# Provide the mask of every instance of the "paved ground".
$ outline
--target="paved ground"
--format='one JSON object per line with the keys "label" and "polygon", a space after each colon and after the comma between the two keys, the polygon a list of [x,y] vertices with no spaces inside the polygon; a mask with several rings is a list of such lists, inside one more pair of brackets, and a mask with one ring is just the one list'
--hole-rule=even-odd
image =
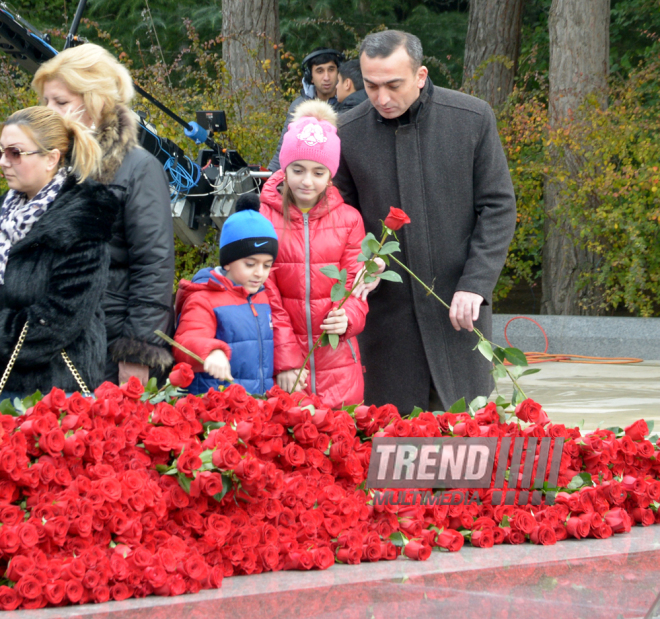
{"label": "paved ground", "polygon": [[[111,619],[215,619],[253,617],[262,619],[347,618],[467,618],[610,619],[642,619],[660,592],[660,525],[647,528],[635,527],[631,533],[606,540],[567,540],[549,548],[534,545],[500,546],[490,549],[465,548],[459,553],[434,553],[428,562],[395,561],[355,566],[337,565],[324,572],[284,572],[226,579],[220,590],[175,598],[149,598],[102,605],[4,613],[3,619],[46,619],[84,617]],[[528,396],[540,401],[554,422],[577,425],[584,419],[584,430],[617,425],[622,427],[641,417],[654,421],[660,431],[660,362],[649,361],[639,365],[601,366],[551,363],[540,365],[542,372],[521,380]],[[508,392],[511,388],[502,380],[499,391]]]}

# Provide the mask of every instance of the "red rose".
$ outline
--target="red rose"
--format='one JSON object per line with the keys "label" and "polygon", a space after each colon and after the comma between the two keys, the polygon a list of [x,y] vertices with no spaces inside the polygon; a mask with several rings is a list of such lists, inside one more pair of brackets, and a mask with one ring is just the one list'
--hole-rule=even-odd
{"label": "red rose", "polygon": [[66,395],[64,391],[55,387],[53,387],[50,392],[41,401],[48,406],[48,407],[57,411],[65,406],[66,402]]}
{"label": "red rose", "polygon": [[625,428],[625,435],[629,436],[632,440],[639,441],[644,439],[649,433],[648,424],[643,420],[638,420],[629,426]]}
{"label": "red rose", "polygon": [[49,431],[46,435],[42,435],[39,440],[39,445],[42,450],[45,451],[54,456],[59,455],[63,450],[65,442],[65,438],[64,434],[58,426]]}
{"label": "red rose", "polygon": [[4,585],[0,587],[0,609],[8,611],[15,610],[21,603],[22,599],[16,591],[16,590]]}
{"label": "red rose", "polygon": [[216,445],[216,450],[213,452],[212,459],[213,466],[223,470],[232,470],[236,468],[241,461],[241,457],[238,451],[231,445],[227,443]]}
{"label": "red rose", "polygon": [[544,425],[550,421],[547,415],[542,409],[540,404],[528,398],[518,405],[515,410],[515,415],[522,421],[532,423],[536,423]]}
{"label": "red rose", "polygon": [[284,450],[284,457],[287,463],[291,466],[302,466],[305,462],[305,452],[302,447],[301,447],[295,443],[290,443]]}
{"label": "red rose", "polygon": [[66,589],[65,590],[66,585],[63,580],[55,580],[55,581],[46,585],[45,590],[45,594],[47,599],[49,603],[56,605],[60,603],[63,599],[65,595]]}
{"label": "red rose", "polygon": [[419,540],[411,539],[405,546],[403,553],[408,558],[415,560],[425,561],[431,556],[432,548],[427,544]]}
{"label": "red rose", "polygon": [[612,528],[613,533],[626,533],[630,532],[632,525],[632,521],[627,511],[621,508],[615,508],[605,513],[604,516],[605,523]]}
{"label": "red rose", "polygon": [[439,547],[444,548],[451,552],[457,552],[463,547],[465,539],[461,533],[453,529],[447,529],[438,534],[436,540],[436,545]]}
{"label": "red rose", "polygon": [[113,600],[118,601],[122,601],[129,598],[132,594],[130,590],[126,584],[122,582],[117,582],[112,586],[110,590],[110,594]]}
{"label": "red rose", "polygon": [[566,526],[567,532],[569,536],[578,539],[580,539],[588,536],[590,530],[590,526],[587,521],[577,517],[572,517],[567,520]]}
{"label": "red rose", "polygon": [[535,544],[546,545],[554,545],[556,542],[556,535],[554,529],[546,524],[542,524],[534,528],[530,535],[530,541]]}
{"label": "red rose", "polygon": [[128,381],[120,387],[123,393],[127,398],[134,399],[138,400],[144,392],[144,388],[140,379],[134,376],[130,376]]}
{"label": "red rose", "polygon": [[22,597],[29,600],[34,600],[38,598],[42,595],[42,587],[38,580],[33,576],[23,576],[16,584],[17,593]]}
{"label": "red rose", "polygon": [[535,518],[529,513],[523,510],[517,509],[510,519],[512,529],[519,531],[524,534],[527,535],[531,533],[536,524]]}
{"label": "red rose", "polygon": [[489,527],[476,531],[473,531],[471,537],[471,542],[473,546],[483,548],[490,548],[494,546],[495,541],[493,529]]}
{"label": "red rose", "polygon": [[191,384],[194,378],[194,374],[190,365],[186,363],[179,363],[174,366],[169,376],[170,384],[175,387],[186,388]]}
{"label": "red rose", "polygon": [[399,230],[402,226],[411,222],[409,216],[402,210],[391,206],[388,216],[384,219],[384,225],[388,228],[393,231]]}
{"label": "red rose", "polygon": [[333,554],[329,547],[323,547],[321,548],[317,548],[311,551],[311,552],[315,567],[322,570],[328,569],[330,567],[335,563],[335,559]]}

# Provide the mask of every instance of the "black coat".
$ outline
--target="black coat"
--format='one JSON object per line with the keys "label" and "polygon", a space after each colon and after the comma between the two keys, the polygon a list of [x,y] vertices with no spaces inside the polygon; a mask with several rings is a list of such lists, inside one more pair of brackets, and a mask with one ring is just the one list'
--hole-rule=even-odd
{"label": "black coat", "polygon": [[361,89],[354,92],[350,95],[345,98],[342,102],[338,104],[336,110],[338,114],[342,114],[356,107],[368,99],[368,97],[365,89]]}
{"label": "black coat", "polygon": [[108,281],[110,257],[108,243],[119,206],[116,197],[101,184],[89,180],[79,185],[69,176],[48,210],[34,225],[25,238],[13,245],[10,251],[6,268],[4,284],[0,286],[0,370],[4,371],[26,320],[29,324],[27,336],[5,388],[7,392],[32,393],[38,389],[45,393],[55,386],[68,391],[80,390],[61,356],[63,348],[91,390],[103,382],[106,353],[106,335],[101,301]]}
{"label": "black coat", "polygon": [[[489,338],[492,327],[490,301],[516,225],[515,195],[492,109],[484,101],[461,93],[436,87],[428,80],[418,99],[402,117],[390,121],[381,117],[372,105],[363,104],[340,116],[338,133],[342,144],[340,167],[334,181],[348,203],[361,210],[367,231],[381,236],[381,223],[392,205],[404,210],[412,220],[398,232],[402,248],[399,258],[449,304],[456,290],[480,294],[485,300],[477,326]],[[365,370],[365,399],[368,404],[392,402],[406,415],[416,405],[426,409],[429,403],[429,388],[433,383],[445,408],[462,397],[488,396],[493,386],[489,363],[475,350],[477,336],[466,331],[456,332],[449,322],[448,311],[394,264],[404,283],[383,282],[369,297],[370,310],[360,344]]]}
{"label": "black coat", "polygon": [[115,117],[110,117],[97,134],[104,153],[103,172],[100,180],[108,185],[120,199],[120,212],[112,228],[110,279],[103,303],[106,316],[108,351],[105,379],[116,383],[118,379],[118,361],[149,366],[159,377],[174,363],[168,344],[153,333],[157,329],[172,335],[174,324],[173,295],[174,263],[174,238],[168,182],[163,166],[155,157],[137,145],[135,122],[130,111],[120,107]]}

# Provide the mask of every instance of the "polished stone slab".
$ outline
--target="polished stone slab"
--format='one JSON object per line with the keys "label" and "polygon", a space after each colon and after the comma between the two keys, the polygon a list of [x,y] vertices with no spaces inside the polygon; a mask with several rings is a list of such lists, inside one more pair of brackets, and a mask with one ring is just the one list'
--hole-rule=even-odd
{"label": "polished stone slab", "polygon": [[400,558],[395,562],[364,563],[358,566],[336,565],[326,571],[300,572],[279,572],[225,579],[221,589],[172,598],[155,597],[96,605],[4,613],[6,619],[45,619],[89,617],[96,619],[173,619],[248,617],[281,618],[300,617],[438,617],[497,617],[519,617],[521,611],[533,605],[534,611],[521,616],[570,619],[581,617],[587,618],[642,617],[660,591],[660,526],[647,528],[635,527],[630,534],[618,535],[606,540],[568,540],[549,547],[528,544],[480,549],[468,546],[458,553],[434,552],[427,562],[415,562]]}
{"label": "polished stone slab", "polygon": [[[658,433],[660,433],[660,361],[645,361],[639,364],[617,365],[601,365],[558,363],[554,362],[537,364],[530,367],[542,369],[539,373],[521,378],[520,383],[527,396],[541,403],[553,422],[573,427],[581,424],[585,430],[616,426],[624,427],[638,419],[654,420]],[[509,379],[500,379],[497,385],[499,392],[506,397],[510,397],[512,389]]]}

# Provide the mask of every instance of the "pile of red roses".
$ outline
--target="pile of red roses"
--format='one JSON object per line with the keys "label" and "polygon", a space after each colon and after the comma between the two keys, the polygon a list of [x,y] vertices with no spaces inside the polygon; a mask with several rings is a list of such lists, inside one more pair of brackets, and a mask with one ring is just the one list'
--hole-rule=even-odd
{"label": "pile of red roses", "polygon": [[[578,429],[552,424],[538,404],[527,399],[506,423],[494,402],[475,413],[422,413],[404,420],[392,405],[326,410],[317,398],[274,389],[264,398],[251,397],[238,385],[200,397],[178,396],[174,387],[147,394],[137,380],[132,379],[121,388],[106,382],[88,399],[55,389],[21,416],[0,415],[0,608],[7,610],[124,599],[149,595],[174,595],[219,587],[224,577],[278,570],[326,569],[336,562],[351,563],[396,559],[401,554],[412,559],[426,560],[434,548],[457,552],[468,538],[474,546],[527,542],[549,545],[567,537],[606,537],[658,521],[660,463],[643,420],[622,431],[602,430],[583,436]],[[558,484],[563,488],[553,506],[491,506],[490,491],[480,491],[481,505],[374,505],[372,493],[363,490],[371,453],[371,437],[376,436],[509,436],[566,438]],[[180,364],[170,377],[173,385],[185,386],[191,379],[189,367]]]}

